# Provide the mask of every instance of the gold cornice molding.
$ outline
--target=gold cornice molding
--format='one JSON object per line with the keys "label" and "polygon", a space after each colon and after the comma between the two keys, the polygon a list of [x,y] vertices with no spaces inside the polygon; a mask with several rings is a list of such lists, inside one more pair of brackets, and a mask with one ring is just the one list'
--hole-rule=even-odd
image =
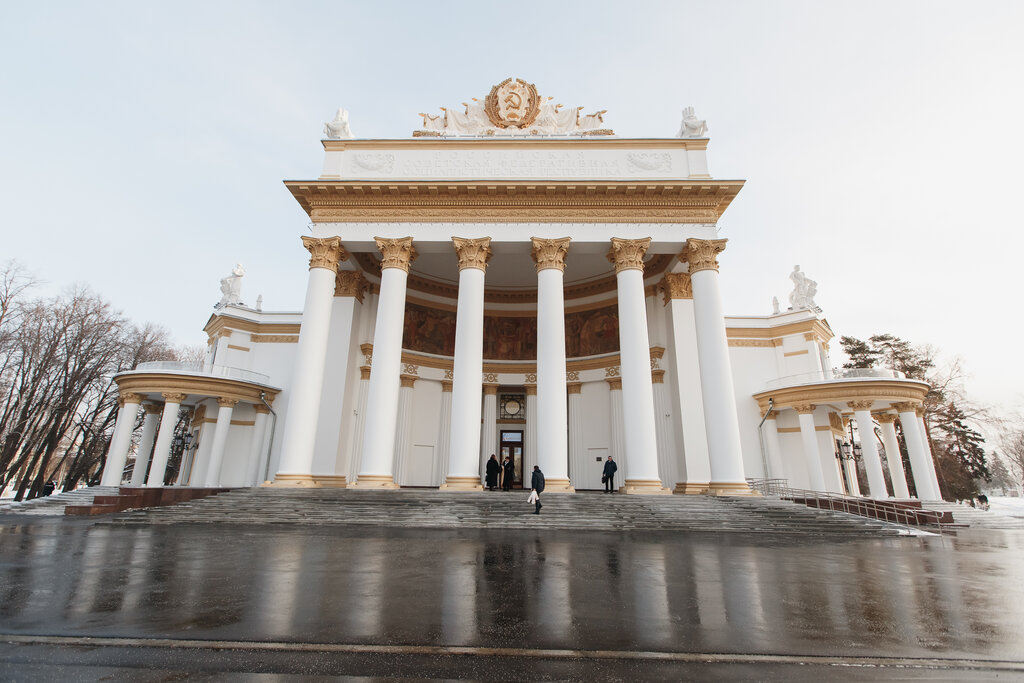
{"label": "gold cornice molding", "polygon": [[452,240],[458,260],[458,267],[460,271],[467,268],[477,269],[486,272],[487,264],[493,254],[490,247],[491,237],[479,238],[462,238],[452,236]]}
{"label": "gold cornice molding", "polygon": [[261,393],[265,394],[267,402],[272,404],[280,390],[228,378],[192,375],[177,375],[170,373],[134,373],[119,375],[114,378],[120,390],[149,394],[162,394],[165,398],[169,394],[180,396],[183,401],[186,395],[197,395],[209,398],[217,397],[237,399],[246,403],[260,404]]}
{"label": "gold cornice molding", "polygon": [[251,335],[251,343],[298,343],[299,335]]}
{"label": "gold cornice molding", "polygon": [[336,271],[338,262],[347,260],[349,256],[342,246],[339,237],[317,238],[306,236],[301,236],[302,244],[310,253],[309,269],[322,268]]}
{"label": "gold cornice molding", "polygon": [[791,335],[812,333],[820,340],[827,341],[833,338],[834,334],[825,321],[818,319],[811,319],[772,327],[759,328],[737,327],[726,327],[726,335],[728,339],[741,338],[770,339],[778,339],[782,337]]}
{"label": "gold cornice molding", "polygon": [[791,406],[798,414],[813,414],[817,407],[815,404],[798,404]]}
{"label": "gold cornice molding", "polygon": [[611,246],[605,257],[614,265],[616,275],[624,270],[638,270],[642,273],[644,269],[643,260],[652,238],[629,239],[619,238],[611,238]]}
{"label": "gold cornice molding", "polygon": [[692,289],[692,284],[689,273],[684,272],[682,273],[665,273],[663,279],[658,283],[657,287],[663,295],[664,301],[666,305],[673,299],[688,299],[692,300],[693,296]]}
{"label": "gold cornice molding", "polygon": [[719,271],[719,265],[717,261],[717,255],[725,249],[728,239],[704,240],[691,238],[687,240],[683,252],[679,255],[679,259],[688,263],[691,276],[696,273],[705,270]]}
{"label": "gold cornice molding", "polygon": [[597,181],[593,180],[541,181],[394,181],[386,179],[379,181],[288,181],[284,183],[313,222],[475,222],[488,221],[517,222],[716,223],[738,193],[744,181],[692,180],[639,181]]}
{"label": "gold cornice molding", "polygon": [[267,323],[248,320],[214,314],[203,329],[210,337],[223,336],[229,336],[230,331],[237,331],[262,334],[289,334],[298,335],[301,325],[297,323]]}
{"label": "gold cornice molding", "polygon": [[565,268],[565,258],[570,247],[571,237],[552,239],[531,237],[532,246],[531,251],[531,256],[535,263],[537,272],[547,269],[557,269],[564,272]]}
{"label": "gold cornice molding", "polygon": [[728,339],[727,343],[729,347],[758,347],[773,348],[775,345],[774,340],[764,339]]}
{"label": "gold cornice molding", "polygon": [[369,287],[370,283],[360,271],[338,270],[336,274],[334,296],[337,297],[355,297],[361,303],[363,303],[365,293]]}
{"label": "gold cornice molding", "polygon": [[811,385],[803,385],[761,392],[753,395],[762,411],[767,409],[769,399],[774,399],[774,409],[793,408],[798,405],[810,403],[823,404],[845,404],[851,401],[869,400],[876,401],[911,401],[911,405],[922,402],[929,389],[928,384],[914,380],[882,379],[870,380],[833,380]]}
{"label": "gold cornice molding", "polygon": [[321,141],[325,151],[411,149],[442,150],[458,150],[523,149],[537,150],[544,149],[574,150],[618,148],[639,149],[666,149],[707,150],[709,138],[589,138],[584,139],[520,138],[511,139],[494,137],[472,139],[405,138],[399,139],[325,139]]}
{"label": "gold cornice molding", "polygon": [[382,269],[393,268],[401,269],[408,273],[410,264],[418,255],[413,245],[413,237],[395,238],[374,237],[376,245],[382,256],[380,265]]}
{"label": "gold cornice molding", "polygon": [[[485,361],[482,370],[483,374],[527,375],[537,373],[536,362],[494,361]],[[575,360],[567,360],[566,367],[567,372],[577,372],[620,366],[620,357],[617,353],[598,357]],[[448,371],[453,370],[453,358],[422,355],[418,353],[402,350],[401,363]],[[649,349],[652,360],[664,358],[665,347],[653,346]],[[372,344],[363,344],[360,348],[364,356],[372,354],[373,348]]]}

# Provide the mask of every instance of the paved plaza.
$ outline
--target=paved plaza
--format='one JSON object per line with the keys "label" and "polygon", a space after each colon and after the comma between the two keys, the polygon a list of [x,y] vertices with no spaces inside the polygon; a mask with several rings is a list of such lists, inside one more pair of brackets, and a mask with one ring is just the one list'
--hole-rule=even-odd
{"label": "paved plaza", "polygon": [[0,513],[0,678],[7,680],[159,680],[186,674],[282,677],[338,676],[500,680],[756,679],[761,680],[1012,680],[1024,676],[1024,530],[963,530],[954,535],[827,538],[794,534],[727,534],[639,530],[612,532],[553,529],[413,529],[343,526],[220,524],[127,524]]}

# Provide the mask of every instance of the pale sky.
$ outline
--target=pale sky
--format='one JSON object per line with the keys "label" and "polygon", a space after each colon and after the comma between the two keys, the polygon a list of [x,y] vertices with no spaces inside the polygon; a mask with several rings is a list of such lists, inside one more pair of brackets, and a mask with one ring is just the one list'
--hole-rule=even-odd
{"label": "pale sky", "polygon": [[720,259],[725,310],[729,315],[768,314],[772,295],[786,302],[795,263],[819,283],[817,300],[837,335],[867,336],[885,331],[965,358],[972,398],[1010,410],[1024,404],[1024,373],[1014,344],[1024,333],[1020,304],[1024,238],[1017,206],[1024,149],[1024,3],[1016,2],[529,2],[178,2],[2,3],[0,18],[0,262],[14,257],[56,289],[85,282],[139,323],[149,320],[166,325],[180,344],[205,344],[202,327],[219,297],[218,281],[239,261],[246,266],[242,297],[251,305],[263,293],[265,309],[301,310],[308,256],[299,243],[309,221],[280,181],[315,178],[321,170],[321,126],[345,105],[356,137],[407,138],[420,122],[417,113],[479,97],[508,76],[522,77],[566,105],[608,110],[604,122],[622,137],[673,136],[682,106],[692,105],[709,124],[711,174],[748,182],[719,224],[730,245]]}

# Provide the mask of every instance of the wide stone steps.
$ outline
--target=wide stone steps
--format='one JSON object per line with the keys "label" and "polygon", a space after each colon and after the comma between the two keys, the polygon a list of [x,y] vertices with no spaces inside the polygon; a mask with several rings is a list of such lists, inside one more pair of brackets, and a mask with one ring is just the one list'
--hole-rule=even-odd
{"label": "wide stone steps", "polygon": [[927,508],[939,511],[950,512],[956,524],[968,526],[974,528],[1003,529],[1024,529],[1024,519],[1001,514],[991,511],[987,511],[946,501],[928,501]]}
{"label": "wide stone steps", "polygon": [[836,536],[856,536],[906,533],[905,527],[846,514],[810,508],[771,498],[687,496],[650,496],[594,493],[545,494],[541,515],[532,515],[533,507],[526,499],[529,492],[448,492],[429,490],[372,491],[339,489],[256,488],[235,490],[209,498],[177,505],[114,515],[108,523],[129,524],[224,523],[258,525],[284,524],[440,528],[570,529],[604,531],[627,530],[666,530],[712,532],[764,532]]}
{"label": "wide stone steps", "polygon": [[118,493],[119,487],[115,486],[93,486],[72,491],[18,502],[5,500],[0,505],[0,513],[23,514],[41,516],[63,516],[67,505],[86,505],[91,503],[95,496],[114,495]]}

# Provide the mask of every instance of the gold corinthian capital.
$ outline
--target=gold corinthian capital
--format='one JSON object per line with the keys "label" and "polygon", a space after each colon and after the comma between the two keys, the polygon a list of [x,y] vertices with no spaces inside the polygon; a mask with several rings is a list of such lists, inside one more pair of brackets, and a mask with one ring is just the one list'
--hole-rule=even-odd
{"label": "gold corinthian capital", "polygon": [[670,300],[677,299],[693,299],[692,284],[689,273],[666,273],[660,286],[666,305]]}
{"label": "gold corinthian capital", "polygon": [[565,259],[571,241],[569,237],[554,239],[547,239],[532,237],[532,257],[536,264],[537,272],[545,269],[556,268],[564,272],[565,266]]}
{"label": "gold corinthian capital", "polygon": [[336,275],[334,297],[354,297],[361,303],[363,302],[364,294],[369,287],[369,283],[361,273],[357,271],[339,270]]}
{"label": "gold corinthian capital", "polygon": [[607,254],[608,260],[614,264],[616,273],[626,270],[638,270],[643,271],[643,259],[651,242],[651,238],[633,239],[611,238],[611,246]]}
{"label": "gold corinthian capital", "polygon": [[376,245],[382,256],[381,269],[398,268],[408,272],[411,263],[418,255],[413,245],[413,237],[395,238],[388,238],[374,237]]}
{"label": "gold corinthian capital", "polygon": [[679,259],[688,261],[690,274],[705,270],[720,270],[716,255],[724,251],[727,239],[711,240],[689,239]]}
{"label": "gold corinthian capital", "polygon": [[471,239],[467,238],[452,237],[453,244],[458,258],[459,270],[470,268],[486,271],[487,263],[493,255],[490,247],[491,237]]}
{"label": "gold corinthian capital", "polygon": [[337,262],[347,260],[349,255],[342,247],[340,238],[336,236],[328,238],[315,238],[307,236],[301,236],[303,245],[310,253],[309,269],[323,268],[337,272]]}

